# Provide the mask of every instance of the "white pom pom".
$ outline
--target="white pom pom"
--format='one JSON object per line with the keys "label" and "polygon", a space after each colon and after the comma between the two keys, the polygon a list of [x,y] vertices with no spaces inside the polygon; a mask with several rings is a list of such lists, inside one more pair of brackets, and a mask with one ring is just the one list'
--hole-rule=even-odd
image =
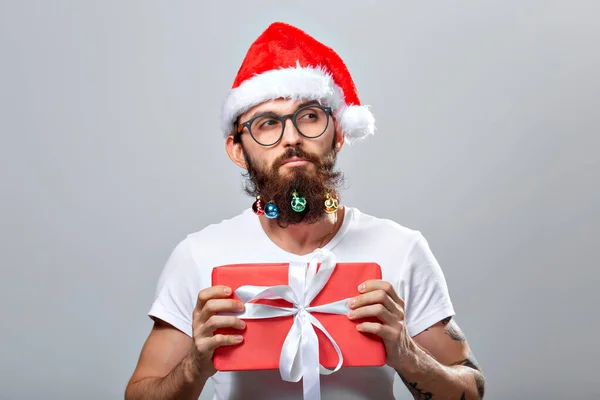
{"label": "white pom pom", "polygon": [[365,138],[370,135],[374,135],[375,129],[375,118],[367,106],[347,106],[340,110],[339,111],[339,121],[340,127],[345,136],[346,143],[350,145],[354,142]]}

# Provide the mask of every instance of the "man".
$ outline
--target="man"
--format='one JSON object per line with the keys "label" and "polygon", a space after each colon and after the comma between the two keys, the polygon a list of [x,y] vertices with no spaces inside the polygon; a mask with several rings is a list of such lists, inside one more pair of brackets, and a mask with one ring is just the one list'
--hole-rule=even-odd
{"label": "man", "polygon": [[[212,379],[216,399],[302,399],[302,383],[283,382],[277,370],[216,372],[212,359],[216,347],[237,345],[243,341],[244,321],[232,315],[245,309],[241,302],[232,299],[231,287],[211,286],[211,268],[225,264],[306,261],[320,248],[328,249],[342,262],[376,262],[381,266],[383,279],[365,281],[349,304],[348,319],[362,321],[366,317],[375,317],[378,322],[359,322],[357,330],[380,336],[386,351],[386,366],[345,368],[320,379],[322,399],[393,399],[393,381],[403,382],[416,399],[480,399],[484,393],[484,379],[465,337],[453,319],[454,311],[443,274],[426,241],[420,233],[390,221],[367,215],[342,204],[337,190],[342,179],[341,173],[334,170],[336,156],[345,143],[361,139],[374,133],[374,118],[366,107],[361,105],[350,74],[337,54],[299,29],[283,23],[273,23],[250,47],[223,108],[222,123],[228,156],[248,173],[247,193],[255,197],[253,206],[237,216],[189,235],[176,246],[158,282],[156,297],[150,311],[154,324],[126,390],[126,399],[197,399],[208,380]],[[239,329],[240,335],[214,335],[218,328]]]}

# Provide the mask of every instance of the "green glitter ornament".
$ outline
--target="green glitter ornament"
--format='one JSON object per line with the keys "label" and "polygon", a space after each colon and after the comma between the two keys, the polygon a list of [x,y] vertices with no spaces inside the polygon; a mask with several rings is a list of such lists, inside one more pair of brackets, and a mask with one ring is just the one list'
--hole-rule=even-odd
{"label": "green glitter ornament", "polygon": [[305,210],[306,204],[306,199],[302,197],[299,196],[297,192],[293,192],[292,195],[291,208],[296,212],[301,212]]}

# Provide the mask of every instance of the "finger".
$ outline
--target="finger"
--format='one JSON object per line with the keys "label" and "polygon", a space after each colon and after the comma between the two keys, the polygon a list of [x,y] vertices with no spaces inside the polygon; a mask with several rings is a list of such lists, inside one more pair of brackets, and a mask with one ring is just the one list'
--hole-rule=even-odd
{"label": "finger", "polygon": [[361,332],[374,334],[381,337],[381,338],[386,339],[394,336],[394,330],[389,326],[375,322],[366,322],[357,325],[357,330]]}
{"label": "finger", "polygon": [[350,320],[355,320],[363,318],[371,317],[375,317],[379,319],[382,323],[387,324],[392,324],[398,321],[394,316],[386,307],[381,304],[371,304],[373,305],[364,306],[350,312],[348,316]]}
{"label": "finger", "polygon": [[201,326],[200,331],[200,335],[206,337],[212,336],[217,329],[224,328],[244,329],[246,326],[246,322],[234,316],[223,316],[213,315]]}
{"label": "finger", "polygon": [[401,313],[403,316],[403,311],[398,304],[394,303],[390,297],[385,291],[381,290],[375,290],[356,297],[350,300],[349,305],[351,309],[357,309],[368,305],[377,304],[381,304],[389,311],[393,314],[397,314],[399,318]]}
{"label": "finger", "polygon": [[209,299],[205,304],[203,308],[200,312],[198,320],[202,323],[206,322],[210,317],[218,313],[223,312],[231,313],[242,312],[244,309],[244,305],[241,301],[232,299]]}
{"label": "finger", "polygon": [[219,347],[236,345],[241,343],[243,340],[243,335],[226,335],[218,334],[205,339],[205,345],[208,351],[213,351]]}
{"label": "finger", "polygon": [[382,280],[368,280],[361,284],[358,289],[360,293],[365,293],[377,290],[382,290],[386,292],[394,302],[398,304],[403,308],[405,307],[405,303],[403,299],[397,294],[392,284],[386,281]]}
{"label": "finger", "polygon": [[200,312],[204,307],[207,301],[211,299],[220,298],[226,298],[230,296],[232,292],[230,287],[218,285],[210,287],[204,289],[198,293],[195,311]]}

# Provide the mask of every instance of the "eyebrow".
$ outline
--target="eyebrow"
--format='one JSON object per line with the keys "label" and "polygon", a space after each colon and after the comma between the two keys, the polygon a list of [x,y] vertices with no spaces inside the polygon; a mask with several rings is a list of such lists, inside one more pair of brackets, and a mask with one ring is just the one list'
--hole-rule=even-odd
{"label": "eyebrow", "polygon": [[[272,110],[258,110],[248,117],[248,120],[253,118],[258,115],[267,113],[276,114],[278,114]],[[307,101],[299,104],[294,110],[294,112],[303,107],[310,105],[314,105],[320,103],[316,100],[311,100],[313,101]]]}

